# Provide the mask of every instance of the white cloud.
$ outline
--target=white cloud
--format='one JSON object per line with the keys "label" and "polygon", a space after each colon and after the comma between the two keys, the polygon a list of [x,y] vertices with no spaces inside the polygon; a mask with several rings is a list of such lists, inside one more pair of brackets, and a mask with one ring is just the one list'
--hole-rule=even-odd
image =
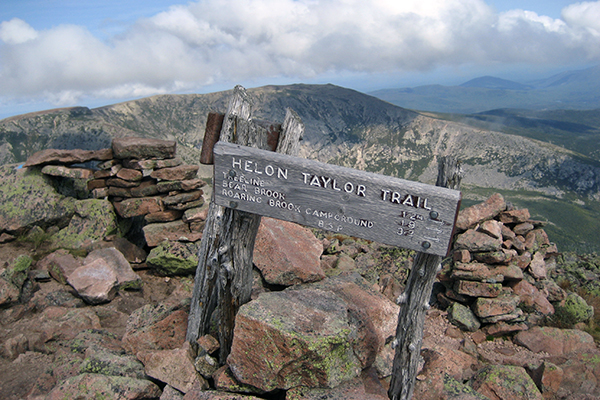
{"label": "white cloud", "polygon": [[498,14],[482,0],[320,0],[206,0],[182,6],[175,6],[150,18],[138,21],[122,34],[103,41],[95,37],[85,27],[61,25],[44,31],[36,31],[24,21],[16,19],[0,23],[0,96],[41,96],[60,104],[77,101],[78,96],[131,97],[187,90],[199,90],[206,85],[222,82],[236,83],[256,79],[291,77],[298,81],[338,73],[366,73],[414,71],[469,64],[569,62],[573,60],[597,61],[599,56],[600,2],[577,3],[564,9],[562,19],[553,19],[530,11],[516,10]]}
{"label": "white cloud", "polygon": [[20,44],[35,39],[37,36],[37,32],[28,24],[24,21],[18,18],[14,18],[9,21],[4,21],[0,23],[0,40],[7,44],[11,45]]}
{"label": "white cloud", "polygon": [[587,30],[596,36],[600,36],[600,2],[584,2],[571,5],[562,10],[562,18],[570,25],[574,27],[579,27]]}

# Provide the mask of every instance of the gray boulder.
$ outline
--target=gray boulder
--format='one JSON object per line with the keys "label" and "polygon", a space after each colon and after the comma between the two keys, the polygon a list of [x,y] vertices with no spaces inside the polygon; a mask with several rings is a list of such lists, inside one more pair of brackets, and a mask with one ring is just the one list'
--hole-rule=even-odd
{"label": "gray boulder", "polygon": [[118,227],[117,217],[110,201],[102,199],[88,199],[75,202],[74,207],[75,212],[68,225],[51,238],[55,248],[78,249],[90,246],[106,237],[118,233]]}
{"label": "gray boulder", "polygon": [[64,226],[75,212],[75,199],[59,195],[55,189],[50,178],[42,174],[38,168],[23,169],[15,164],[0,166],[0,230],[13,234],[23,234],[35,226],[40,226],[44,228],[54,225]]}
{"label": "gray boulder", "polygon": [[359,375],[362,367],[352,348],[352,342],[357,330],[351,325],[346,303],[330,291],[315,289],[277,291],[262,294],[255,300],[242,306],[236,318],[233,342],[228,364],[238,381],[258,388],[266,392],[276,389],[288,389],[298,386],[321,387],[334,387]]}

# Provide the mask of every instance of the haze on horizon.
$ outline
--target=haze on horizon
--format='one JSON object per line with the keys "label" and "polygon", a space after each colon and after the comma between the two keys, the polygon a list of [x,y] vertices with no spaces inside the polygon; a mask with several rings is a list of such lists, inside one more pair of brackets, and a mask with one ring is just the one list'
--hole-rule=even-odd
{"label": "haze on horizon", "polygon": [[331,83],[363,91],[435,83],[455,85],[484,74],[521,81],[600,64],[600,1],[578,2],[563,0],[514,1],[510,0],[421,0],[417,1],[373,0],[207,0],[186,3],[173,0],[153,0],[126,2],[114,0],[96,0],[87,2],[31,0],[5,0],[0,8],[0,118],[48,108],[81,105],[93,107],[162,93],[202,93],[230,89],[237,84],[252,87],[270,84],[313,83]]}

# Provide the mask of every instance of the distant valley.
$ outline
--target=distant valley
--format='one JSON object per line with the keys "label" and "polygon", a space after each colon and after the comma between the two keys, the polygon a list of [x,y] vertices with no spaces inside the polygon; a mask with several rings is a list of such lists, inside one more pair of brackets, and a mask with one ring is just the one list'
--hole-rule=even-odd
{"label": "distant valley", "polygon": [[[462,188],[465,206],[480,201],[496,190],[518,207],[529,208],[535,218],[548,221],[547,231],[562,251],[599,252],[600,248],[596,222],[600,217],[600,118],[597,112],[554,111],[548,114],[517,110],[504,110],[478,114],[448,114],[412,111],[362,93],[332,85],[267,86],[247,90],[254,101],[254,118],[282,121],[287,106],[299,114],[307,127],[300,156],[326,162],[428,183],[435,182],[438,156],[453,155],[461,161],[465,172]],[[81,148],[94,149],[108,146],[112,137],[141,136],[177,140],[179,156],[189,163],[197,163],[208,111],[225,111],[231,91],[199,95],[161,95],[94,109],[80,107],[43,111],[0,120],[0,164],[23,162],[31,153],[44,148]]]}

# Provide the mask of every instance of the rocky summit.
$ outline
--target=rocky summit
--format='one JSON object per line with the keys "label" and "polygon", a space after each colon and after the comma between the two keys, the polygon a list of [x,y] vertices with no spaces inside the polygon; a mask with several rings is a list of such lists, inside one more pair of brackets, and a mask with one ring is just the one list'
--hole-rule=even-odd
{"label": "rocky summit", "polygon": [[[0,168],[0,398],[11,400],[98,399],[341,399],[368,400],[386,399],[394,357],[393,341],[404,288],[413,259],[414,252],[263,217],[255,245],[252,299],[238,310],[231,353],[224,365],[218,363],[219,344],[212,332],[189,344],[185,338],[198,249],[207,213],[206,199],[211,189],[195,167],[177,158],[175,144],[169,141],[127,138],[102,151],[46,151],[32,156],[25,165],[9,164]],[[564,259],[544,230],[544,223],[533,219],[527,209],[516,209],[498,193],[459,212],[452,251],[442,264],[427,311],[414,399],[430,400],[589,399],[600,397],[600,350],[589,332],[594,311],[574,286],[566,285],[557,272],[565,271]]]}

